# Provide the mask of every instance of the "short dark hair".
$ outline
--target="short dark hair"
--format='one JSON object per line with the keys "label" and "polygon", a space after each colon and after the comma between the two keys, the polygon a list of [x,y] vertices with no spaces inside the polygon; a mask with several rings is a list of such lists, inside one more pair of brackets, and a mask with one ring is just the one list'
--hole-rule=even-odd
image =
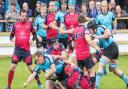
{"label": "short dark hair", "polygon": [[87,8],[87,4],[86,3],[82,3],[81,7],[82,6],[86,6]]}
{"label": "short dark hair", "polygon": [[16,4],[15,3],[11,3],[11,6],[16,6]]}
{"label": "short dark hair", "polygon": [[41,51],[36,51],[34,55],[38,57],[43,56],[43,52]]}
{"label": "short dark hair", "polygon": [[81,15],[78,17],[78,21],[79,23],[83,23],[87,20],[85,20],[85,16]]}
{"label": "short dark hair", "polygon": [[26,11],[22,9],[21,11],[20,9],[20,16],[21,14],[22,13],[28,13]]}

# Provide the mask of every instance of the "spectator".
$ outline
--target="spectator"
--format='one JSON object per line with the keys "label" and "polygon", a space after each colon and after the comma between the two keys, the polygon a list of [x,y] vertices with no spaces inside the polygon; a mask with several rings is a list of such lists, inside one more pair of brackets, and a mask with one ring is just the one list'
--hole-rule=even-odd
{"label": "spectator", "polygon": [[119,5],[117,5],[116,8],[116,17],[121,17],[128,16],[127,12],[124,10],[123,11]]}
{"label": "spectator", "polygon": [[[127,12],[123,10],[121,10],[121,8],[118,4],[116,7],[116,17],[119,17],[117,18],[121,17],[128,16]],[[117,29],[123,29],[121,28],[125,29],[126,27],[126,20],[118,20],[117,25]]]}
{"label": "spectator", "polygon": [[96,2],[96,7],[98,15],[100,12],[101,14],[101,2],[99,1]]}
{"label": "spectator", "polygon": [[27,13],[28,17],[32,17],[32,11],[33,10],[29,9],[28,3],[25,2],[25,4],[24,2],[22,7],[24,11],[25,10]]}
{"label": "spectator", "polygon": [[41,2],[39,1],[37,1],[36,5],[36,9],[34,11],[34,17],[38,16],[40,14]]}
{"label": "spectator", "polygon": [[89,4],[89,12],[88,10],[89,17],[94,19],[94,21],[97,15],[97,11],[95,6],[95,2],[94,1],[90,1]]}
{"label": "spectator", "polygon": [[[19,19],[19,14],[16,10],[16,4],[14,3],[11,4],[11,9],[9,9],[9,10],[6,14],[5,16],[7,20],[14,20],[14,21]],[[8,25],[6,31],[11,31],[14,23],[15,22],[11,22],[6,25]]]}
{"label": "spectator", "polygon": [[[4,7],[4,2],[1,0],[0,1],[0,20],[4,19],[5,8]],[[0,23],[0,32],[4,31],[3,30],[3,23]]]}
{"label": "spectator", "polygon": [[18,0],[18,2],[21,8],[24,2],[25,3],[29,3],[27,4],[32,6],[30,7],[34,6],[30,4],[34,1],[36,0]]}
{"label": "spectator", "polygon": [[81,15],[84,15],[86,19],[86,20],[90,20],[89,16],[87,12],[87,7],[86,3],[82,3],[81,11]]}
{"label": "spectator", "polygon": [[16,5],[16,10],[19,14],[20,10],[20,7],[17,1],[18,0],[5,0],[5,7],[7,14],[9,10],[10,12],[11,7],[11,3],[15,3]]}
{"label": "spectator", "polygon": [[109,4],[109,10],[113,12],[115,15],[116,11],[115,13],[116,6],[116,4],[115,0],[111,0]]}
{"label": "spectator", "polygon": [[42,3],[46,3],[47,7],[48,5],[50,1],[51,0],[36,0],[42,2]]}
{"label": "spectator", "polygon": [[125,9],[128,13],[128,0],[124,0],[125,4]]}

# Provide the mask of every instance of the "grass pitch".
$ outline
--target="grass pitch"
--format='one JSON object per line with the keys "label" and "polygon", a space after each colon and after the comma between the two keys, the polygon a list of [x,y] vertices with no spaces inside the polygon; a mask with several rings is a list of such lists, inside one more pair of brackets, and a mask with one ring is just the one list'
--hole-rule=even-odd
{"label": "grass pitch", "polygon": [[[12,84],[12,89],[24,89],[23,86],[23,84],[27,79],[30,74],[30,73],[27,68],[26,64],[22,63],[19,63],[17,66],[14,76],[14,78]],[[104,75],[101,82],[101,86],[100,89],[125,89],[125,87],[126,87],[124,82],[119,78],[112,73],[108,71],[108,73],[105,77]],[[0,89],[5,89],[5,88],[7,84],[7,78],[9,69],[11,62],[10,64],[11,60],[11,57],[0,57]],[[127,76],[128,74],[128,56],[120,56],[119,59],[119,69],[123,70],[126,74]],[[35,80],[25,89],[38,89],[37,86],[37,82],[36,84]],[[43,72],[42,74],[41,72],[40,76],[42,84],[45,86],[45,80]],[[33,66],[35,66],[34,64]]]}

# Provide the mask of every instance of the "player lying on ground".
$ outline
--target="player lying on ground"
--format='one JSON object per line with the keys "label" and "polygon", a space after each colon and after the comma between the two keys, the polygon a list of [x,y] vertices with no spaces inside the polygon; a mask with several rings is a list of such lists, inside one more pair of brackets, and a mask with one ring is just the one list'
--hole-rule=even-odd
{"label": "player lying on ground", "polygon": [[[24,88],[25,87],[33,80],[36,75],[41,70],[45,71],[45,70],[49,69],[49,71],[46,76],[46,87],[47,85],[46,89],[54,89],[55,85],[55,81],[57,80],[61,82],[62,86],[63,84],[65,88],[68,87],[70,88],[68,89],[74,89],[76,88],[72,88],[75,87],[77,83],[78,84],[81,88],[82,89],[89,89],[89,85],[85,77],[82,76],[84,75],[80,75],[81,77],[79,78],[78,76],[80,72],[79,71],[78,69],[78,68],[77,68],[73,66],[69,66],[69,68],[68,65],[70,65],[69,64],[62,62],[64,61],[54,59],[51,55],[45,54],[41,53],[43,52],[38,51],[35,53],[37,65],[33,73],[33,74],[30,75],[28,79],[24,84]],[[76,71],[78,71],[78,72],[72,71],[72,72],[69,70],[68,69],[71,69],[73,70],[73,68],[77,69]],[[65,80],[68,79],[68,84],[65,83]],[[68,74],[71,72],[72,73],[72,76]],[[73,84],[73,87],[71,87],[72,85],[70,84]],[[79,81],[82,83],[78,83]],[[56,76],[53,77],[53,75],[54,75]],[[75,79],[72,81],[70,80]],[[79,80],[77,81],[74,80]],[[67,66],[68,68],[67,70]],[[52,75],[52,79],[51,78]],[[74,75],[74,79],[73,77]],[[83,87],[85,88],[82,88]]]}

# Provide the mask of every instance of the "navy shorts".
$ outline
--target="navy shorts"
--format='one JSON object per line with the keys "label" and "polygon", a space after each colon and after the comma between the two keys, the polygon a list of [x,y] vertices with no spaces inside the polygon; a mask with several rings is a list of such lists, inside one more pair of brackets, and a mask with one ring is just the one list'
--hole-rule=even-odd
{"label": "navy shorts", "polygon": [[17,64],[17,63],[22,61],[22,60],[28,65],[32,65],[32,56],[30,52],[31,51],[27,51],[21,48],[16,48],[15,47],[14,52],[12,56],[12,63]]}
{"label": "navy shorts", "polygon": [[85,66],[86,69],[91,69],[95,64],[92,59],[92,56],[90,56],[84,60],[77,60],[77,63],[79,67],[83,70]]}
{"label": "navy shorts", "polygon": [[103,54],[105,56],[112,60],[113,59],[118,59],[119,53],[118,45],[117,44],[113,42],[112,45],[111,43],[109,47],[108,45],[108,47],[104,49]]}
{"label": "navy shorts", "polygon": [[40,42],[37,38],[36,41],[36,47],[38,48],[42,47],[47,48],[47,41],[46,37],[40,37],[42,38],[42,42]]}

